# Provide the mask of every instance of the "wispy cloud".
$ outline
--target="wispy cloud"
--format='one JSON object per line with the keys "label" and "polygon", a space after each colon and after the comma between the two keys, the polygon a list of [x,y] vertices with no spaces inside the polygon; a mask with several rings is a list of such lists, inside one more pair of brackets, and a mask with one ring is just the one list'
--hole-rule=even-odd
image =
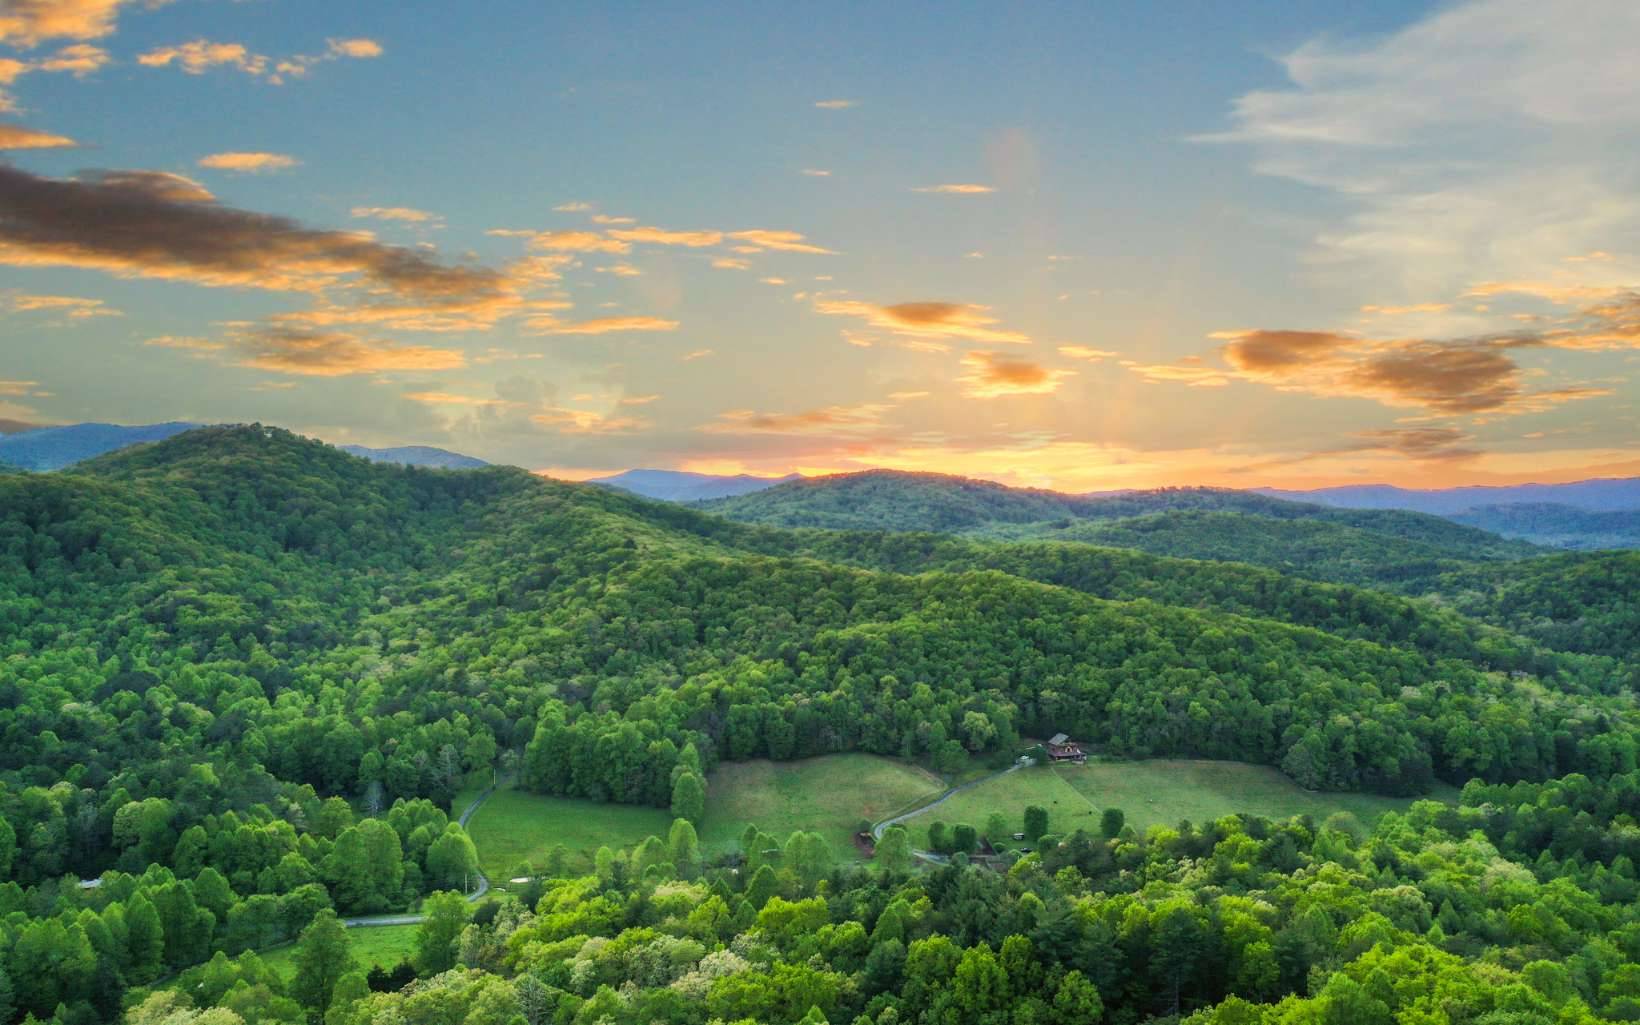
{"label": "wispy cloud", "polygon": [[1348,220],[1315,235],[1316,267],[1410,293],[1447,294],[1470,280],[1536,277],[1568,256],[1608,248],[1610,239],[1640,237],[1640,209],[1633,146],[1612,147],[1640,133],[1640,77],[1633,75],[1633,40],[1640,32],[1640,6],[1625,0],[1590,0],[1571,13],[1520,0],[1469,0],[1441,5],[1400,32],[1360,41],[1325,38],[1307,43],[1280,59],[1291,85],[1247,93],[1235,101],[1229,130],[1200,138],[1250,146],[1257,171],[1331,190],[1354,209]]}
{"label": "wispy cloud", "polygon": [[608,232],[611,237],[626,242],[697,248],[719,245],[723,240],[723,233],[719,231],[677,231],[647,226],[628,229],[613,229]]}
{"label": "wispy cloud", "polygon": [[1098,362],[1104,359],[1117,357],[1120,353],[1079,345],[1065,345],[1056,348],[1060,354],[1071,358],[1094,362]]}
{"label": "wispy cloud", "polygon": [[623,254],[630,251],[630,244],[593,231],[577,230],[551,231],[538,231],[519,229],[492,229],[487,232],[490,236],[524,238],[532,249],[565,252],[601,252]]}
{"label": "wispy cloud", "polygon": [[836,255],[835,251],[808,242],[803,234],[787,230],[755,229],[728,232],[726,237],[744,242],[759,248],[777,251],[825,255]]}
{"label": "wispy cloud", "polygon": [[801,175],[812,177],[828,177],[832,176],[833,172],[826,169],[806,168],[801,171]]}
{"label": "wispy cloud", "polygon": [[564,322],[551,317],[529,318],[524,325],[532,333],[548,335],[597,335],[632,332],[663,332],[676,330],[679,325],[678,321],[652,316],[635,315],[600,318],[575,322]]}
{"label": "wispy cloud", "polygon": [[229,340],[241,366],[296,375],[329,377],[392,371],[435,371],[461,368],[467,362],[461,350],[399,344],[342,332],[310,331],[276,327],[254,327],[237,332]]}
{"label": "wispy cloud", "polygon": [[[66,73],[82,79],[112,62],[107,50],[84,42],[62,47],[55,54],[34,58],[0,57],[0,87],[11,87],[24,76],[39,73]],[[15,112],[18,108],[16,101],[4,88],[0,88],[0,113]],[[5,7],[0,6],[0,19],[4,18]]]}
{"label": "wispy cloud", "polygon": [[894,408],[890,403],[861,403],[853,405],[833,405],[792,413],[775,413],[744,409],[724,411],[713,421],[700,429],[709,433],[750,434],[851,434],[874,430],[881,424],[883,415]]}
{"label": "wispy cloud", "polygon": [[82,320],[123,316],[123,312],[107,305],[104,300],[82,297],[14,292],[0,293],[0,303],[13,313],[43,312],[63,315],[72,320]]}
{"label": "wispy cloud", "polygon": [[988,185],[972,183],[950,183],[934,185],[913,187],[911,191],[921,193],[961,195],[978,195],[994,193],[997,189]]}
{"label": "wispy cloud", "polygon": [[71,148],[79,145],[72,139],[64,136],[14,125],[0,124],[0,150],[12,150],[62,148]]}
{"label": "wispy cloud", "polygon": [[374,40],[359,38],[327,40],[326,49],[320,53],[276,58],[254,52],[244,44],[196,38],[187,42],[154,48],[137,56],[138,65],[153,68],[176,67],[190,75],[201,75],[218,68],[234,70],[275,85],[283,84],[289,79],[306,77],[317,64],[344,59],[373,59],[383,55],[383,48]]}
{"label": "wispy cloud", "polygon": [[202,168],[254,174],[282,170],[297,166],[299,162],[296,158],[282,154],[258,151],[229,151],[209,155],[199,159],[196,164]]}
{"label": "wispy cloud", "polygon": [[196,336],[161,335],[146,339],[143,343],[146,346],[171,349],[203,354],[222,352],[227,348],[226,343]]}
{"label": "wispy cloud", "polygon": [[857,101],[849,99],[827,99],[814,102],[814,107],[826,110],[839,110],[852,108],[858,105]]}
{"label": "wispy cloud", "polygon": [[356,206],[351,209],[350,214],[353,218],[372,219],[429,225],[442,223],[443,218],[436,214],[414,208],[398,206],[388,207]]}

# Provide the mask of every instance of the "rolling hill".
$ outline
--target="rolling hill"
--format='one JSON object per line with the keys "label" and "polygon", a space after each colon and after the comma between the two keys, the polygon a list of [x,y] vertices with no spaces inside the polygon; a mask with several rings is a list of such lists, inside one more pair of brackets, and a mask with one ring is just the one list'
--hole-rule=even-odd
{"label": "rolling hill", "polygon": [[1223,489],[1183,488],[1077,496],[934,474],[875,471],[797,481],[748,495],[702,504],[704,510],[741,522],[789,528],[935,531],[982,538],[1066,540],[1137,549],[1163,555],[1247,562],[1330,582],[1396,585],[1428,579],[1473,561],[1513,560],[1541,552],[1533,546],[1430,515],[1389,510],[1348,510],[1286,501],[1250,492]]}

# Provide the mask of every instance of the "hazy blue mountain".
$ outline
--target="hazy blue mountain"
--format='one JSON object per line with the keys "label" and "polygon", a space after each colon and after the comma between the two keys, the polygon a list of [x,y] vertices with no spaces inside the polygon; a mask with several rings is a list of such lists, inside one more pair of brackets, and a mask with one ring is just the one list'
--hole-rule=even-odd
{"label": "hazy blue mountain", "polygon": [[1613,548],[1640,548],[1640,509],[1594,511],[1551,503],[1521,503],[1517,504],[1483,506],[1450,516],[1453,521],[1502,535],[1557,547],[1580,549]]}
{"label": "hazy blue mountain", "polygon": [[1513,505],[1527,503],[1557,505],[1591,511],[1612,511],[1640,509],[1640,477],[1590,480],[1561,484],[1530,484],[1497,487],[1475,486],[1425,490],[1405,489],[1389,485],[1346,486],[1305,491],[1258,489],[1263,494],[1291,500],[1312,502],[1339,507],[1369,509],[1402,509],[1448,516],[1485,506]]}
{"label": "hazy blue mountain", "polygon": [[159,441],[200,426],[192,423],[172,422],[160,424],[129,426],[100,423],[86,423],[55,427],[44,427],[0,437],[0,461],[25,469],[37,471],[56,470],[93,457],[140,443]]}
{"label": "hazy blue mountain", "polygon": [[345,452],[375,462],[411,466],[450,469],[472,469],[489,465],[484,460],[434,447],[424,446],[407,446],[376,449],[357,445],[339,446]]}
{"label": "hazy blue mountain", "polygon": [[594,479],[587,482],[615,488],[651,498],[677,502],[693,502],[748,494],[800,479],[802,475],[790,474],[780,477],[760,477],[749,475],[714,475],[681,471],[650,469],[634,469],[609,477]]}

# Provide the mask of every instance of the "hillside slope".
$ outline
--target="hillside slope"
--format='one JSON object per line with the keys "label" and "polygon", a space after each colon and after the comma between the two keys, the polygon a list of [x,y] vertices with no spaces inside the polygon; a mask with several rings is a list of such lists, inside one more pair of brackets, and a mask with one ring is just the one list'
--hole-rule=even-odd
{"label": "hillside slope", "polygon": [[1469,562],[1511,560],[1540,553],[1531,545],[1420,513],[1337,509],[1284,501],[1249,492],[1220,489],[1181,488],[1090,496],[1073,496],[942,475],[873,471],[865,473],[808,479],[735,498],[703,504],[702,509],[741,522],[783,527],[858,530],[936,531],[975,537],[1079,541],[1184,557],[1241,561],[1330,582],[1400,585],[1460,569]]}
{"label": "hillside slope", "polygon": [[[1540,775],[1578,762],[1578,737],[1605,684],[1550,660],[1543,683],[1516,682],[1488,673],[1485,635],[1393,636],[1382,613],[1360,614],[1362,636],[1277,622],[1256,605],[1201,602],[1202,581],[1114,600],[1026,552],[955,552],[905,573],[846,564],[802,536],[743,529],[691,511],[498,467],[458,473],[374,465],[270,428],[208,428],[96,460],[66,474],[0,478],[1,649],[15,657],[0,767],[87,765],[90,778],[147,786],[164,777],[171,747],[117,716],[109,695],[158,689],[208,711],[221,726],[197,739],[220,758],[258,757],[273,775],[333,791],[357,786],[358,757],[334,762],[321,737],[346,725],[366,751],[384,743],[384,724],[397,722],[396,759],[432,742],[453,715],[505,746],[521,746],[552,724],[532,778],[549,791],[658,803],[676,755],[652,754],[638,773],[623,759],[584,761],[573,752],[624,735],[637,750],[694,743],[708,761],[860,750],[939,759],[957,748],[1006,750],[1016,736],[1067,729],[1114,753],[1234,757],[1282,765],[1309,786],[1406,790],[1433,776]],[[1532,714],[1495,725],[1498,746],[1473,741],[1480,704],[1531,702]],[[389,791],[413,796],[435,785],[427,770],[402,771]],[[333,709],[311,723],[302,709],[319,702]]]}

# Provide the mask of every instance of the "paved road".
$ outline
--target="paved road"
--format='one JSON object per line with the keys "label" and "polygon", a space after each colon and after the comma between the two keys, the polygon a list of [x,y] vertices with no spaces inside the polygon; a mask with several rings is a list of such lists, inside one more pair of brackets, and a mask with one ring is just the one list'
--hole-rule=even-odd
{"label": "paved road", "polygon": [[[385,915],[363,916],[342,919],[343,925],[349,928],[391,926],[420,924],[426,916],[418,914]],[[494,792],[497,785],[493,784],[475,796],[458,817],[458,822],[465,830],[471,817]],[[489,880],[481,872],[477,872],[477,887],[466,897],[469,904],[483,898],[490,888]]]}
{"label": "paved road", "polygon": [[[1018,762],[1008,768],[951,788],[931,800],[883,821],[872,827],[873,840],[879,840],[888,827],[902,823],[944,803],[955,795],[996,779],[1025,767]],[[947,856],[933,852],[914,848],[912,852],[919,859],[936,864],[944,864],[948,860]]]}

